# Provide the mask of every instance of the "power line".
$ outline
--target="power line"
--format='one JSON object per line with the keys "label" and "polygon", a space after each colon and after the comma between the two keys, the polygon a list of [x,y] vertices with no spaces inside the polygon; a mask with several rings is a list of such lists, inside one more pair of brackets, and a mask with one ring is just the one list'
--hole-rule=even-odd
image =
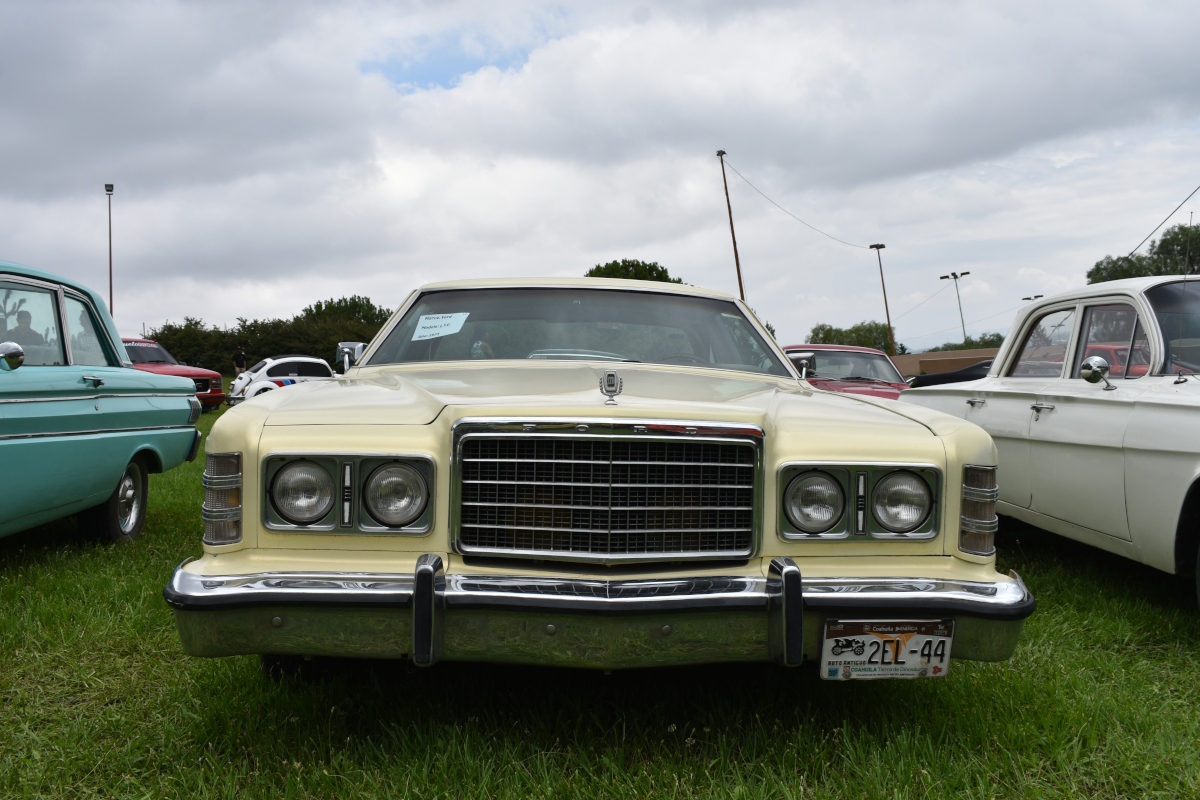
{"label": "power line", "polygon": [[1176,213],[1188,200],[1200,190],[1200,186],[1197,186],[1170,214],[1138,244],[1126,257],[1128,259]]}
{"label": "power line", "polygon": [[778,208],[786,214],[812,230],[826,237],[843,244],[849,246],[862,249],[870,249],[868,246],[860,245],[844,241],[821,230],[801,219],[780,205],[756,187],[727,160],[723,162],[754,190],[770,203]]}
{"label": "power line", "polygon": [[946,283],[943,287],[933,294],[896,318],[897,321],[931,300],[950,286]]}
{"label": "power line", "polygon": [[[1020,304],[980,319],[974,320],[971,324],[973,325],[1015,310],[1022,307],[1025,304]],[[909,340],[923,338],[955,330],[953,327],[946,329],[916,336],[908,336],[902,337]]]}

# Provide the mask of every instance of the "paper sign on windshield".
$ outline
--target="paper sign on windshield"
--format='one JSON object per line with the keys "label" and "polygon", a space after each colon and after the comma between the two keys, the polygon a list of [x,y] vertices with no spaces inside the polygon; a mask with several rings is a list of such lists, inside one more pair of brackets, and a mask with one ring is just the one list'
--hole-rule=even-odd
{"label": "paper sign on windshield", "polygon": [[424,315],[419,318],[412,340],[417,341],[430,339],[454,334],[460,332],[468,317],[470,312]]}

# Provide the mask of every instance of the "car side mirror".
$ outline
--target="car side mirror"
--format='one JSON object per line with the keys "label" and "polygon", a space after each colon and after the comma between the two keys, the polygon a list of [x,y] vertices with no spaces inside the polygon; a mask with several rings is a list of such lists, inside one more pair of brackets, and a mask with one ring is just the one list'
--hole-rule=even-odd
{"label": "car side mirror", "polygon": [[0,365],[2,365],[5,371],[10,371],[15,370],[23,364],[25,356],[23,349],[20,345],[14,342],[9,341],[5,342],[0,342]]}
{"label": "car side mirror", "polygon": [[1105,391],[1114,390],[1118,387],[1108,382],[1107,377],[1111,368],[1105,359],[1099,356],[1091,356],[1083,361],[1080,368],[1080,377],[1086,381],[1093,384],[1103,381],[1105,384]]}
{"label": "car side mirror", "polygon": [[361,359],[366,347],[365,343],[359,342],[339,342],[338,346],[337,359],[342,361],[343,365],[343,373],[347,372],[351,365],[356,363]]}
{"label": "car side mirror", "polygon": [[802,352],[795,355],[801,370],[801,379],[803,380],[807,378],[807,374],[812,364],[815,354],[811,352]]}

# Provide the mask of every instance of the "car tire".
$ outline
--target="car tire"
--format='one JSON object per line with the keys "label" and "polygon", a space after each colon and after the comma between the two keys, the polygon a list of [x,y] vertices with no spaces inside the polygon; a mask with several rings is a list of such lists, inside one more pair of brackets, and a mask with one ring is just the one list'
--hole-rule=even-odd
{"label": "car tire", "polygon": [[89,535],[108,543],[132,541],[140,536],[145,518],[149,484],[147,471],[142,460],[135,458],[129,462],[112,494],[102,503],[79,514],[77,520],[78,526]]}

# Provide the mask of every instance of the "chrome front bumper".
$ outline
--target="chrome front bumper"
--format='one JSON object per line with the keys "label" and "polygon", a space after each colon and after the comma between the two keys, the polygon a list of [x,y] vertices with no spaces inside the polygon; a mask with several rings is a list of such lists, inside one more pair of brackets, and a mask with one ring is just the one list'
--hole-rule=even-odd
{"label": "chrome front bumper", "polygon": [[413,574],[281,573],[202,577],[178,568],[163,594],[174,610],[184,649],[193,656],[220,656],[261,653],[410,659],[422,667],[443,660],[523,663],[610,669],[702,663],[768,661],[791,665],[818,658],[824,619],[955,619],[953,655],[957,658],[995,662],[1012,656],[1025,618],[1034,612],[1035,601],[1019,577],[998,583],[908,578],[803,578],[791,558],[774,558],[765,578],[739,576],[642,580],[592,580],[445,574],[440,555],[421,555]]}

